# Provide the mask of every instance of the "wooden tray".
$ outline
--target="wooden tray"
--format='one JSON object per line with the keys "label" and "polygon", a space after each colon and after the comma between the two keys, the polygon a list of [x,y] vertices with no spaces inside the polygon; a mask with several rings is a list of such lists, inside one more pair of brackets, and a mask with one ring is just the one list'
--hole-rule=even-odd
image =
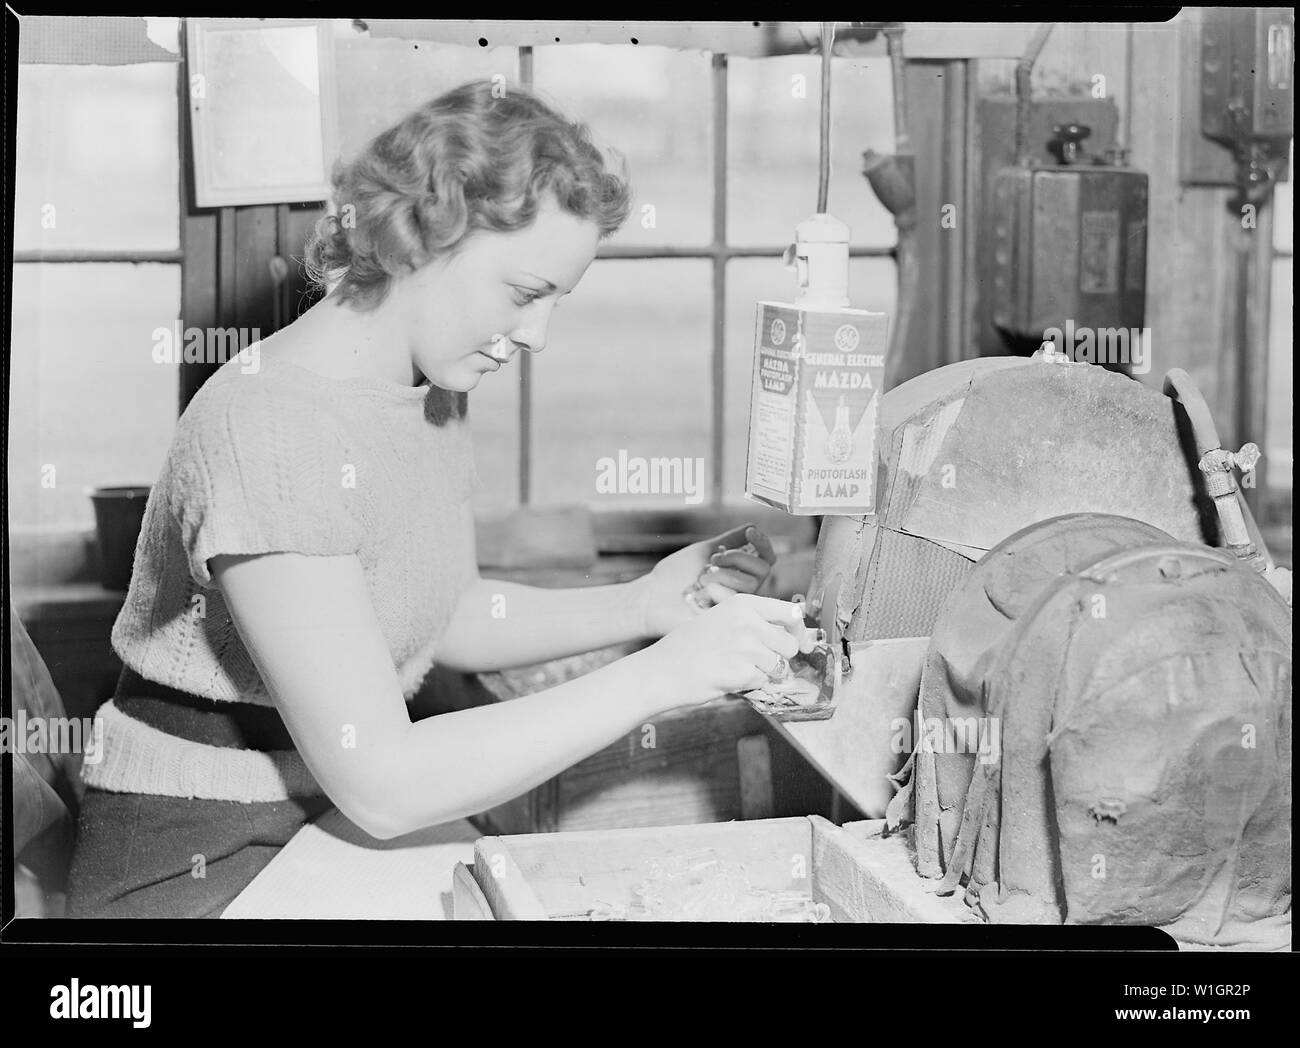
{"label": "wooden tray", "polygon": [[612,905],[630,905],[635,887],[649,877],[655,864],[680,856],[707,853],[744,866],[751,884],[758,889],[808,891],[813,901],[828,905],[832,921],[891,923],[978,923],[978,919],[956,897],[935,897],[915,872],[903,837],[880,838],[880,820],[839,827],[819,816],[652,828],[486,837],[476,842],[473,869],[459,866],[453,881],[456,919],[521,920],[595,920]]}

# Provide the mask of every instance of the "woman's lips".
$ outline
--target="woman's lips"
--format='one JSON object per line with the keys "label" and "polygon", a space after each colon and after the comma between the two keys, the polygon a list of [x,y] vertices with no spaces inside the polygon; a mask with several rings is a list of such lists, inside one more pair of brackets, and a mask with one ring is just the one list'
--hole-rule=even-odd
{"label": "woman's lips", "polygon": [[480,356],[481,356],[492,365],[492,370],[499,370],[503,363],[486,351],[478,351]]}

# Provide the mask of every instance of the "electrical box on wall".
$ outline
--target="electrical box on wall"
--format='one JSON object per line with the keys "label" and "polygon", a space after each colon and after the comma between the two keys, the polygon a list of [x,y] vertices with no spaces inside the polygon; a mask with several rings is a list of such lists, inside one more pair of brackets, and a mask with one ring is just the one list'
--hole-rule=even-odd
{"label": "electrical box on wall", "polygon": [[1286,149],[1294,131],[1294,10],[1285,8],[1226,8],[1186,9],[1180,29],[1180,66],[1184,71],[1180,88],[1179,123],[1180,181],[1188,186],[1258,186],[1262,191],[1272,180],[1286,180]]}
{"label": "electrical box on wall", "polygon": [[[1011,344],[1036,345],[1048,329],[1140,329],[1144,326],[1145,302],[1148,182],[1145,174],[1124,165],[1113,155],[1105,160],[1084,156],[1082,144],[1089,131],[1078,124],[1059,127],[1055,150],[1059,163],[1031,162],[1002,169],[995,177],[992,196],[992,323]],[[1126,361],[1097,361],[1127,371]]]}
{"label": "electrical box on wall", "polygon": [[1023,162],[1053,169],[1060,167],[1059,136],[1055,129],[1072,125],[1089,126],[1088,151],[1104,155],[1115,153],[1119,128],[1119,110],[1114,99],[1097,99],[1077,94],[1030,99],[1027,126],[1019,136],[1016,129],[1019,108],[1013,96],[990,95],[978,99],[974,143],[979,205],[974,255],[978,262],[971,275],[976,289],[972,320],[980,356],[1032,351],[1041,344],[1041,330],[1032,343],[1009,345],[1009,337],[997,329],[995,314],[995,253],[996,227],[1005,223],[1005,210],[995,203],[1000,175]]}
{"label": "electrical box on wall", "polygon": [[1209,138],[1229,144],[1241,139],[1289,141],[1293,133],[1294,11],[1284,8],[1218,8],[1207,11],[1201,38],[1201,131]]}
{"label": "electrical box on wall", "polygon": [[1207,11],[1201,37],[1200,72],[1201,81],[1200,104],[1202,135],[1231,149],[1234,158],[1239,192],[1231,207],[1235,210],[1243,202],[1257,203],[1269,194],[1273,182],[1281,175],[1294,127],[1294,11],[1283,8],[1233,9],[1216,8]]}

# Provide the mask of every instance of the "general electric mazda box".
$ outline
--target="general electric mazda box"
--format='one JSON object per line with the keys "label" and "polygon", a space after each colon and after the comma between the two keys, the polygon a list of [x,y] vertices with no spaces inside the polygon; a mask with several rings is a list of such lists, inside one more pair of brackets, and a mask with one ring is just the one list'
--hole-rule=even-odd
{"label": "general electric mazda box", "polygon": [[783,303],[758,303],[745,493],[749,498],[800,515],[862,515],[875,513],[877,407],[883,383],[888,321],[887,314],[851,309],[810,309]]}

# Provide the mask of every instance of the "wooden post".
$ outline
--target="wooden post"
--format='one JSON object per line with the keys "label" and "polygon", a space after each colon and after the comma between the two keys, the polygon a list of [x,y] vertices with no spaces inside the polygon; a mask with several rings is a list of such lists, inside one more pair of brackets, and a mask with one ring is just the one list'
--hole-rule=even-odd
{"label": "wooden post", "polygon": [[746,820],[771,818],[774,812],[774,804],[770,747],[767,735],[759,734],[738,739],[737,746],[741,819]]}

